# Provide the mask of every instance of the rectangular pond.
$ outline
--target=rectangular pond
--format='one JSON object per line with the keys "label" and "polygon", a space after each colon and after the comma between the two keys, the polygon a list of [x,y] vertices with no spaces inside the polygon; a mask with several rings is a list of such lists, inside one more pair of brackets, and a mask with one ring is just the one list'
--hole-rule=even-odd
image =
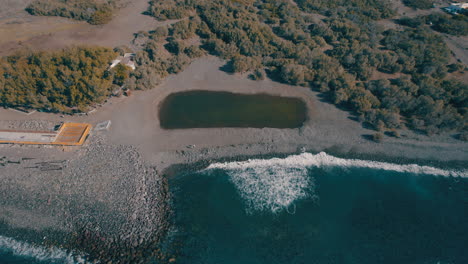
{"label": "rectangular pond", "polygon": [[298,98],[275,96],[264,94],[238,94],[227,92],[199,91],[189,91],[170,94],[161,104],[159,111],[160,126],[165,129],[208,128],[224,127],[283,128],[297,128],[302,126],[307,117],[307,110],[305,102]]}

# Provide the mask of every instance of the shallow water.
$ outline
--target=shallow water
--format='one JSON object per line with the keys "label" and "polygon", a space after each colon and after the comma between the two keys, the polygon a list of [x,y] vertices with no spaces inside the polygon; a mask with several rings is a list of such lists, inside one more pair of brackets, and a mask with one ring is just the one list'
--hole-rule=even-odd
{"label": "shallow water", "polygon": [[198,91],[190,91],[171,94],[162,102],[159,114],[161,127],[168,129],[193,128],[234,127],[250,127],[261,128],[265,127],[278,128],[296,128],[302,126],[306,118],[306,107],[304,102],[297,98],[274,96],[263,94],[256,94],[252,95],[242,94],[237,94],[226,92]]}
{"label": "shallow water", "polygon": [[[468,226],[468,178],[440,176],[436,173],[466,176],[464,172],[435,171],[427,167],[413,166],[407,167],[396,165],[379,169],[376,165],[390,165],[386,163],[369,163],[364,161],[343,163],[317,161],[319,157],[313,155],[307,157],[308,162],[298,162],[300,156],[294,156],[295,164],[291,158],[249,162],[217,164],[213,165],[207,170],[173,178],[171,184],[175,199],[178,232],[176,236],[178,263],[393,263],[468,263]],[[328,156],[327,161],[334,157]]]}

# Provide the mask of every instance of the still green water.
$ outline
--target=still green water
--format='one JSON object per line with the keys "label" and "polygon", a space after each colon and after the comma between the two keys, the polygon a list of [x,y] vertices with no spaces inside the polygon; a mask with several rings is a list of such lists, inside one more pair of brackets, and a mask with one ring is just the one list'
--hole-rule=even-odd
{"label": "still green water", "polygon": [[398,172],[367,168],[339,167],[322,168],[312,167],[284,167],[270,163],[264,168],[251,167],[232,169],[215,169],[203,172],[195,172],[173,178],[171,184],[175,200],[175,213],[177,217],[177,263],[233,264],[312,263],[322,264],[341,263],[369,264],[384,263],[456,264],[468,263],[468,179]]}
{"label": "still green water", "polygon": [[167,129],[196,128],[231,127],[250,127],[261,128],[265,127],[278,128],[296,128],[302,126],[306,118],[307,109],[305,104],[301,99],[260,94],[249,95],[224,92],[198,91],[190,91],[171,94],[161,103],[159,114],[161,127]]}

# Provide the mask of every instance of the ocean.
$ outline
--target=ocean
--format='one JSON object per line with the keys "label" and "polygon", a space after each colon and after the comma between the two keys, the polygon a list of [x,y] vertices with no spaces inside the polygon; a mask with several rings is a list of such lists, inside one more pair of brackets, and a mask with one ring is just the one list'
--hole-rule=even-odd
{"label": "ocean", "polygon": [[356,263],[363,264],[387,263],[391,264],[400,263],[443,264],[468,263],[468,180],[465,173],[414,165],[399,165],[380,162],[341,159],[322,153],[316,155],[305,153],[282,158],[211,164],[207,169],[173,178],[170,184],[173,189],[175,200],[177,247],[177,263],[226,263],[260,264],[285,263]]}
{"label": "ocean", "polygon": [[[203,170],[185,172],[172,176],[169,182],[173,198],[174,217],[174,227],[169,238],[171,255],[175,258],[175,263],[233,264],[318,263],[322,264],[335,263],[387,263],[456,264],[468,263],[468,176],[465,170],[461,172],[416,165],[402,165],[380,162],[336,158],[325,153],[314,154],[304,153],[283,158],[258,159],[239,162],[213,163]],[[43,248],[4,240],[0,239],[0,263],[72,263],[64,251],[47,251]]]}

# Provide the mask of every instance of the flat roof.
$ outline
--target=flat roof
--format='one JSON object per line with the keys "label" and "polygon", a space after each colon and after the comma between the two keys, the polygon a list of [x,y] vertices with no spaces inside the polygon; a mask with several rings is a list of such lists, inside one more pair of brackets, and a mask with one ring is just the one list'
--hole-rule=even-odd
{"label": "flat roof", "polygon": [[86,139],[91,129],[91,125],[86,123],[64,123],[57,132],[53,131],[44,131],[0,130],[0,143],[15,144],[38,144],[61,145],[66,145],[71,146],[82,145]]}

